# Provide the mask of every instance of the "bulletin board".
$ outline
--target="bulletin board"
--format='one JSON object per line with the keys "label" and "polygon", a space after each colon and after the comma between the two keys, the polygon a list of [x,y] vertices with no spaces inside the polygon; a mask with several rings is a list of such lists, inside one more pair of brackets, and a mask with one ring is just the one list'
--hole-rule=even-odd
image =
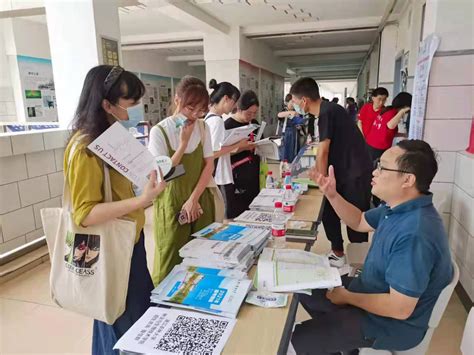
{"label": "bulletin board", "polygon": [[145,119],[153,124],[153,125],[167,117],[167,109],[172,97],[172,87],[171,78],[157,75],[141,73],[140,76],[145,86],[145,94],[142,100],[145,113]]}
{"label": "bulletin board", "polygon": [[248,90],[253,90],[258,96],[259,90],[259,75],[260,69],[244,61],[240,60],[239,62],[240,80],[240,89],[242,93]]}
{"label": "bulletin board", "polygon": [[20,82],[23,98],[26,122],[56,122],[58,119],[55,90],[52,66],[51,60],[47,59],[23,56],[17,56],[17,60],[20,74]]}

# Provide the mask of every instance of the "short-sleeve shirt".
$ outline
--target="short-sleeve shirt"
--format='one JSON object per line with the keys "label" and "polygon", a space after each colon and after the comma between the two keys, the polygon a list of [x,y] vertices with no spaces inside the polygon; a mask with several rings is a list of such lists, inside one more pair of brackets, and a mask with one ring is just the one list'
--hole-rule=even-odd
{"label": "short-sleeve shirt", "polygon": [[358,115],[358,119],[360,120],[362,127],[363,137],[367,137],[372,127],[372,125],[374,121],[380,113],[383,108],[383,107],[376,111],[373,108],[373,104],[371,103],[365,103],[367,104],[363,105]]}
{"label": "short-sleeve shirt", "polygon": [[398,131],[398,126],[392,129],[387,126],[387,123],[398,113],[398,109],[391,109],[381,114],[377,115],[377,118],[373,122],[372,127],[366,137],[366,141],[368,145],[374,148],[382,150],[388,149],[392,146],[393,140],[395,136]]}
{"label": "short-sleeve shirt", "polygon": [[[148,148],[151,153],[155,156],[169,156],[170,154],[167,147],[165,138],[162,132],[158,126],[154,126],[150,131],[150,136]],[[176,128],[176,118],[173,115],[158,123],[158,125],[162,127],[166,133],[172,149],[176,151],[178,149],[180,142],[180,136],[181,128]],[[193,131],[185,150],[185,154],[190,154],[196,149],[201,141],[201,132],[196,121],[194,125]],[[209,129],[206,129],[205,141],[203,147],[204,158],[208,158],[213,156],[212,144]]]}
{"label": "short-sleeve shirt", "polygon": [[404,350],[414,347],[423,339],[434,306],[441,292],[452,280],[453,270],[447,236],[443,223],[432,202],[432,194],[428,194],[404,203],[392,209],[385,205],[365,212],[365,220],[376,230],[361,275],[352,281],[348,289],[360,293],[389,293],[391,287],[404,295],[418,299],[415,309],[408,319],[402,320],[375,315],[367,312],[363,326],[364,337],[375,340],[373,347],[377,349]]}
{"label": "short-sleeve shirt", "polygon": [[[222,117],[218,115],[212,113],[208,113],[205,120],[210,129],[210,132],[213,150],[216,152],[221,150],[226,136],[225,129],[224,121]],[[231,163],[230,153],[223,155],[217,160],[217,164],[215,174],[215,181],[217,185],[225,185],[234,183],[232,172]]]}
{"label": "short-sleeve shirt", "polygon": [[[77,134],[71,140],[66,148],[64,158],[64,173],[70,189],[74,223],[79,226],[89,214],[95,205],[104,202],[103,188],[104,174],[104,166],[102,160],[93,153],[89,151],[85,142],[81,142],[77,145],[72,157],[68,166],[69,153],[79,134]],[[126,178],[111,167],[109,169],[113,201],[120,201],[135,197],[132,183]],[[145,224],[145,215],[143,209],[138,209],[123,217],[135,221],[137,230],[136,243]]]}
{"label": "short-sleeve shirt", "polygon": [[366,144],[360,131],[352,119],[348,115],[345,109],[340,105],[324,101],[321,104],[318,122],[319,136],[320,141],[330,138],[330,146],[329,151],[328,164],[334,166],[335,174],[338,183],[343,183],[371,173],[373,168]]}

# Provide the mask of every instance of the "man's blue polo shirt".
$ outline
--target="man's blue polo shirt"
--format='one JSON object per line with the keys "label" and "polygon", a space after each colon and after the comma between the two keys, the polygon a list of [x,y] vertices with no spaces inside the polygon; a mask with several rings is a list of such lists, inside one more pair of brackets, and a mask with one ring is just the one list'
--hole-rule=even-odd
{"label": "man's blue polo shirt", "polygon": [[413,314],[406,320],[399,320],[367,313],[363,328],[365,337],[375,340],[373,347],[377,349],[404,350],[414,347],[421,342],[428,327],[429,319],[440,292],[451,282],[453,273],[451,257],[447,237],[443,223],[432,203],[432,194],[428,194],[399,205],[392,209],[385,205],[365,212],[365,219],[375,230],[371,246],[361,276],[353,280],[348,289],[353,292],[366,293],[388,293],[391,288],[407,296],[419,298]]}

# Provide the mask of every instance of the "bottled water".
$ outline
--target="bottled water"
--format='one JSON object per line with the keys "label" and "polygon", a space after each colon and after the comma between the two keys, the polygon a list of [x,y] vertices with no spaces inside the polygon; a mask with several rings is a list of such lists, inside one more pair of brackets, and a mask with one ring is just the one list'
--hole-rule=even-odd
{"label": "bottled water", "polygon": [[282,206],[282,202],[275,202],[275,209],[272,218],[272,232],[273,242],[274,248],[280,249],[285,248],[286,244],[286,218],[283,211]]}
{"label": "bottled water", "polygon": [[294,194],[292,190],[292,186],[290,185],[285,185],[285,191],[283,199],[283,211],[289,213],[294,212],[295,208],[295,198]]}
{"label": "bottled water", "polygon": [[268,189],[272,189],[275,188],[275,183],[273,177],[272,171],[268,171],[267,173],[266,182],[266,186],[264,186]]}

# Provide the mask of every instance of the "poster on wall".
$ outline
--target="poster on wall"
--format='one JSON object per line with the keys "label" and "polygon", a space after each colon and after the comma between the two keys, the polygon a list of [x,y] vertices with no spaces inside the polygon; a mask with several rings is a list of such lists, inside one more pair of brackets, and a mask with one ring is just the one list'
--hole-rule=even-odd
{"label": "poster on wall", "polygon": [[102,37],[101,40],[103,58],[104,64],[116,66],[120,65],[119,64],[118,41]]}
{"label": "poster on wall", "polygon": [[167,117],[167,110],[172,98],[171,78],[162,76],[142,73],[140,76],[145,86],[145,94],[142,101],[144,107],[145,119],[153,124],[153,125]]}
{"label": "poster on wall", "polygon": [[240,60],[239,62],[240,78],[240,88],[241,92],[249,90],[253,90],[258,96],[259,90],[259,68],[252,65],[244,61]]}
{"label": "poster on wall", "polygon": [[422,139],[423,137],[424,120],[426,108],[427,93],[430,69],[433,57],[439,45],[440,41],[439,37],[432,33],[421,42],[417,59],[415,73],[413,95],[410,117],[409,135],[409,139]]}
{"label": "poster on wall", "polygon": [[51,60],[24,56],[18,56],[17,58],[20,76],[20,82],[25,110],[26,121],[31,122],[43,122],[58,121],[57,112],[55,88]]}

